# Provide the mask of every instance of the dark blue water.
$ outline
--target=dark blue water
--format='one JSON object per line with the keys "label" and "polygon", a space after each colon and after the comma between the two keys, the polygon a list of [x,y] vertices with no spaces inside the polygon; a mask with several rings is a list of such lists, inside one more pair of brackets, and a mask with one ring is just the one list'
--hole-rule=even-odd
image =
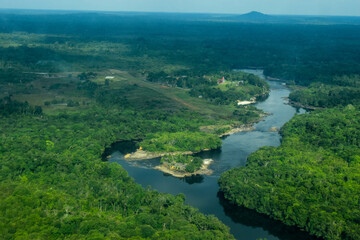
{"label": "dark blue water", "polygon": [[[279,128],[288,121],[296,114],[306,112],[302,109],[297,109],[286,104],[285,98],[289,96],[290,90],[284,86],[281,82],[269,81],[271,88],[270,96],[263,102],[256,104],[257,107],[271,114],[255,125],[256,130],[249,132],[242,132],[234,134],[225,138],[221,150],[199,153],[201,157],[214,159],[214,163],[209,167],[214,170],[214,174],[210,176],[197,176],[185,178],[176,178],[151,168],[159,164],[159,159],[131,162],[124,161],[123,156],[130,150],[129,146],[116,146],[123,150],[122,153],[118,151],[113,152],[110,161],[119,163],[128,171],[129,175],[135,179],[135,181],[145,187],[150,186],[158,191],[173,194],[184,193],[186,196],[186,203],[197,208],[202,212],[206,214],[212,214],[219,218],[222,222],[229,226],[233,235],[238,239],[254,239],[265,238],[269,240],[276,239],[286,240],[289,239],[312,239],[309,235],[294,228],[288,227],[277,221],[271,220],[266,216],[259,214],[254,211],[232,205],[222,198],[217,181],[221,173],[235,167],[244,166],[249,155],[264,146],[280,146],[280,135],[276,132],[268,131],[272,127]],[[262,70],[247,70],[262,77]]]}

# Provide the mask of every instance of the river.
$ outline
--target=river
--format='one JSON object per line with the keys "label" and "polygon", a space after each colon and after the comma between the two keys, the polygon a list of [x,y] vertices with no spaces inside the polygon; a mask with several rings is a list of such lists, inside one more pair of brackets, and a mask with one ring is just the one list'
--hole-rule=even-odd
{"label": "river", "polygon": [[[290,90],[279,81],[268,81],[271,87],[271,91],[268,98],[264,101],[256,104],[257,107],[271,114],[253,126],[257,129],[250,132],[242,132],[234,134],[224,138],[221,150],[210,151],[197,154],[202,157],[214,159],[214,163],[209,167],[214,170],[214,174],[210,176],[196,176],[185,178],[176,178],[151,168],[159,164],[159,159],[147,160],[130,162],[124,161],[123,155],[135,150],[134,146],[129,142],[119,143],[113,146],[113,151],[109,160],[121,164],[135,180],[138,183],[145,187],[150,186],[158,191],[173,194],[184,193],[186,196],[186,203],[197,208],[202,212],[206,214],[213,214],[229,227],[232,234],[238,239],[254,240],[261,238],[271,240],[310,239],[314,239],[307,234],[295,228],[286,226],[280,222],[272,220],[266,216],[244,208],[234,206],[228,203],[219,192],[218,179],[223,172],[235,167],[245,166],[247,157],[252,153],[264,146],[280,146],[280,136],[278,132],[272,132],[268,130],[272,127],[279,128],[293,117],[296,113],[305,113],[304,109],[297,109],[287,104],[284,98],[288,97]],[[262,70],[241,70],[252,73],[264,78]]]}

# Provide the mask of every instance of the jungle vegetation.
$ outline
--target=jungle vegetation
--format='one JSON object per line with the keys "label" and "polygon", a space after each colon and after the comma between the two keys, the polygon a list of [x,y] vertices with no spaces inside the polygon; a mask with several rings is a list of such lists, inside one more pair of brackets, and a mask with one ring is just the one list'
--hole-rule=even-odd
{"label": "jungle vegetation", "polygon": [[[155,131],[154,124],[166,131],[172,131],[176,129],[187,128],[187,123],[181,123],[181,118],[172,124],[156,120],[156,114],[142,113],[154,119],[142,118],[130,111],[119,109],[105,109],[98,107],[93,107],[87,110],[68,113],[64,112],[52,115],[34,115],[30,113],[15,113],[1,118],[0,171],[0,203],[0,231],[3,239],[17,239],[21,238],[38,239],[121,239],[127,238],[142,239],[150,238],[157,239],[191,239],[195,236],[200,239],[231,239],[228,228],[213,216],[205,216],[195,209],[183,204],[185,195],[174,196],[167,194],[162,194],[150,189],[144,189],[134,181],[120,165],[102,161],[101,157],[105,146],[117,140],[138,138],[146,132]],[[125,126],[124,119],[129,122]],[[174,114],[173,118],[179,117]]]}
{"label": "jungle vegetation", "polygon": [[219,137],[213,134],[206,133],[202,132],[180,132],[172,133],[165,132],[161,133],[153,134],[148,134],[144,140],[140,144],[143,149],[152,152],[182,152],[187,151],[198,152],[207,149],[216,149],[221,147],[222,143]]}
{"label": "jungle vegetation", "polygon": [[324,108],[326,107],[345,106],[351,104],[359,105],[360,101],[360,75],[345,75],[340,77],[338,76],[334,78],[331,84],[326,84],[318,82],[312,83],[307,88],[303,88],[295,91],[291,93],[289,97],[293,102],[302,104],[304,106],[316,107],[320,107]]}
{"label": "jungle vegetation", "polygon": [[359,139],[360,133],[360,119],[359,108],[349,105],[345,107],[339,107],[326,110],[317,110],[308,114],[298,115],[290,121],[281,129],[282,143],[280,147],[265,147],[249,156],[246,167],[236,168],[224,173],[219,180],[220,187],[226,198],[235,203],[268,215],[289,225],[294,225],[298,226],[314,235],[330,239],[359,239],[360,235],[359,227],[360,213],[358,208],[360,192],[360,143]]}

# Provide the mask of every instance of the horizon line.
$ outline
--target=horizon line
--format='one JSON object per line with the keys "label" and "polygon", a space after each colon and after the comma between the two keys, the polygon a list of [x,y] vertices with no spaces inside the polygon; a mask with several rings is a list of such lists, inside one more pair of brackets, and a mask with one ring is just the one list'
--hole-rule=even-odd
{"label": "horizon line", "polygon": [[255,12],[258,13],[271,16],[288,16],[311,17],[360,17],[360,15],[356,16],[357,15],[327,15],[299,14],[272,14],[264,13],[259,11],[255,11],[255,10],[243,13],[227,13],[205,12],[187,12],[165,11],[142,11],[120,10],[101,10],[79,9],[39,9],[27,8],[23,9],[19,8],[0,8],[0,11],[6,10],[15,11],[52,11],[57,12],[55,11],[62,12],[89,12],[112,13],[145,13],[152,14],[150,13],[157,14],[200,14],[229,15],[244,15]]}

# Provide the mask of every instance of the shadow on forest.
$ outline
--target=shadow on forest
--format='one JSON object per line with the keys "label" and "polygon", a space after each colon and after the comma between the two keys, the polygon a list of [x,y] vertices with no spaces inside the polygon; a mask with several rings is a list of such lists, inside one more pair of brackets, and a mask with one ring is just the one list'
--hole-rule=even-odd
{"label": "shadow on forest", "polygon": [[282,222],[278,221],[272,219],[266,215],[258,213],[254,210],[248,209],[244,207],[240,207],[233,204],[226,200],[222,192],[218,192],[217,196],[219,200],[220,205],[222,206],[226,216],[230,217],[233,222],[239,223],[246,226],[255,227],[260,227],[267,231],[271,234],[278,237],[283,240],[293,240],[295,235],[297,239],[308,240],[318,240],[322,239],[314,236],[311,236],[306,232],[301,231],[299,228],[284,225]]}

